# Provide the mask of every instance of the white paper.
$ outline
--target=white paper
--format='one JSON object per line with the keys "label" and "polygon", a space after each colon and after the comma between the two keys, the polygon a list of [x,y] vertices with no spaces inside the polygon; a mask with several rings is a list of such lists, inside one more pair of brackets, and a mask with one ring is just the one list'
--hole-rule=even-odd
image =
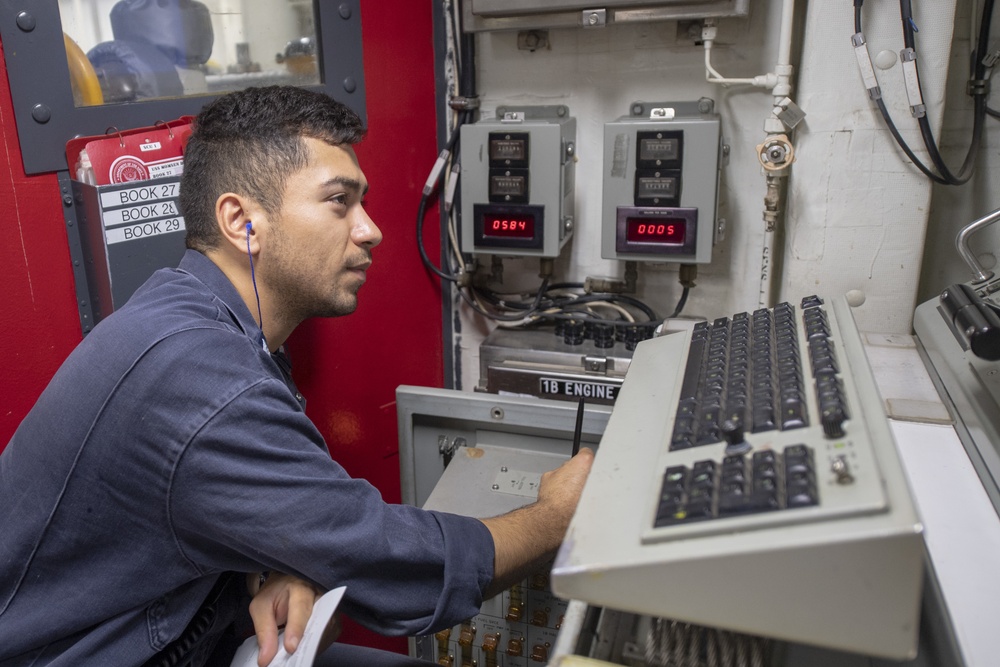
{"label": "white paper", "polygon": [[[295,652],[289,655],[284,648],[284,632],[279,633],[277,654],[267,667],[312,667],[319,648],[320,641],[340,602],[346,587],[339,587],[324,594],[315,604],[310,618],[304,630],[303,636]],[[251,636],[238,648],[230,667],[258,667],[259,647],[255,636]]]}

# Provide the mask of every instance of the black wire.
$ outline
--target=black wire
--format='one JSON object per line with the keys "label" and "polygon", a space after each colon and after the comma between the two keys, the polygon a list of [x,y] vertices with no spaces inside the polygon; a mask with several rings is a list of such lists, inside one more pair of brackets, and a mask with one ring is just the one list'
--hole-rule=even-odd
{"label": "black wire", "polygon": [[565,311],[567,307],[578,305],[585,305],[589,303],[604,301],[615,303],[622,303],[630,305],[641,311],[647,316],[650,321],[655,321],[659,319],[657,315],[653,309],[643,302],[637,299],[626,295],[616,294],[589,294],[566,300],[564,303],[555,302],[555,305]]}
{"label": "black wire", "polygon": [[995,110],[992,108],[987,106],[985,110],[987,114],[995,118],[996,118],[1000,119],[1000,111]]}
{"label": "black wire", "polygon": [[670,316],[670,318],[675,318],[679,316],[685,305],[689,295],[690,287],[683,287],[682,294],[677,303],[674,311]]}
{"label": "black wire", "polygon": [[[966,183],[972,176],[981,141],[982,126],[986,111],[979,103],[983,98],[983,93],[973,93],[975,107],[973,124],[972,139],[962,165],[957,175],[950,170],[940,153],[926,114],[917,119],[923,142],[932,162],[946,184],[959,185]],[[900,0],[900,12],[905,48],[915,49],[915,30],[911,0]],[[992,13],[992,0],[984,4],[984,12],[981,18],[980,31],[975,52],[978,54],[988,47],[988,36]],[[977,80],[985,76],[985,68],[976,62],[982,59],[974,55],[970,68],[970,78]],[[922,98],[922,88],[920,82],[917,61],[912,64],[917,72],[917,85]]]}
{"label": "black wire", "polygon": [[920,160],[912,151],[897,129],[882,99],[880,98],[875,100],[879,110],[889,130],[896,142],[906,155],[917,168],[934,182],[944,185],[950,184],[946,179],[936,174],[923,164]]}
{"label": "black wire", "polygon": [[564,282],[562,283],[555,283],[549,286],[549,291],[559,290],[566,289],[584,289],[584,283],[580,282]]}
{"label": "black wire", "polygon": [[457,283],[459,277],[445,272],[438,268],[429,258],[423,244],[423,227],[428,199],[428,195],[423,195],[418,206],[416,235],[417,237],[417,244],[421,259],[426,268],[442,279]]}
{"label": "black wire", "polygon": [[[957,177],[950,171],[940,154],[926,115],[918,120],[922,138],[932,162],[941,175],[935,173],[920,161],[900,134],[883,101],[879,98],[875,101],[882,116],[895,141],[915,166],[932,181],[944,185],[959,185],[968,181],[972,176],[981,141],[983,121],[989,110],[985,103],[985,92],[973,93],[974,103],[974,115],[972,137],[968,152]],[[984,4],[976,50],[976,54],[982,54],[988,47],[994,0],[987,0]],[[900,11],[905,47],[914,49],[915,39],[911,0],[900,0]],[[970,78],[981,81],[985,76],[985,67],[980,56],[974,55],[970,70]],[[862,0],[854,0],[854,24],[856,33],[862,33],[861,14]]]}
{"label": "black wire", "polygon": [[[459,81],[459,94],[465,96],[475,95],[475,68],[474,57],[475,49],[474,34],[462,35],[454,3],[450,11],[453,28],[453,36],[461,50],[456,55],[456,75]],[[439,188],[448,169],[445,164],[432,186],[430,192],[421,196],[417,216],[417,244],[422,262],[428,270],[444,280],[456,282],[460,279],[460,275],[448,273],[434,264],[427,255],[423,239],[423,226],[429,199]],[[459,112],[456,124],[447,141],[444,149],[449,155],[453,154],[459,139],[461,127],[472,119],[472,111],[464,110]],[[449,264],[447,246],[450,242],[446,239],[442,259]]]}

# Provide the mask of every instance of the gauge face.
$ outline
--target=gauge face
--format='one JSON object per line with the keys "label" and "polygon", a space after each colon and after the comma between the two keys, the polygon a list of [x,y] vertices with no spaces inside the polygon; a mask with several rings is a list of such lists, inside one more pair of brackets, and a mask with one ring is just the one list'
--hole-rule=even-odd
{"label": "gauge face", "polygon": [[496,139],[489,140],[489,155],[490,159],[496,161],[511,160],[522,161],[527,159],[527,141],[523,139],[500,138]]}
{"label": "gauge face", "polygon": [[531,214],[524,214],[520,215],[486,215],[483,222],[483,235],[488,237],[501,238],[532,239],[535,235],[535,217]]}
{"label": "gauge face", "polygon": [[660,198],[669,199],[676,199],[678,194],[678,184],[679,178],[675,176],[645,176],[637,175],[636,182],[636,195],[637,199],[647,200]]}
{"label": "gauge face", "polygon": [[498,198],[505,199],[515,199],[519,201],[527,200],[528,194],[528,178],[522,174],[513,174],[509,172],[497,175],[490,174],[490,201],[494,201]]}
{"label": "gauge face", "polygon": [[625,232],[626,240],[630,243],[658,243],[676,245],[683,245],[686,236],[687,220],[679,218],[631,217],[626,218]]}
{"label": "gauge face", "polygon": [[639,159],[643,161],[650,161],[654,160],[667,161],[677,160],[680,156],[680,139],[673,137],[652,136],[654,137],[639,138]]}

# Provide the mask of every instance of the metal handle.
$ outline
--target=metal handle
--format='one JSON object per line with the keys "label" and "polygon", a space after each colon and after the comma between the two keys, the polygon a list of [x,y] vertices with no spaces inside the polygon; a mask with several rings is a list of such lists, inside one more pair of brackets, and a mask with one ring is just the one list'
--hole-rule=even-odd
{"label": "metal handle", "polygon": [[973,271],[974,278],[973,282],[978,283],[987,281],[993,277],[993,272],[984,269],[968,247],[968,239],[972,234],[989,225],[1000,220],[1000,208],[992,212],[961,229],[956,239],[956,246],[960,254]]}

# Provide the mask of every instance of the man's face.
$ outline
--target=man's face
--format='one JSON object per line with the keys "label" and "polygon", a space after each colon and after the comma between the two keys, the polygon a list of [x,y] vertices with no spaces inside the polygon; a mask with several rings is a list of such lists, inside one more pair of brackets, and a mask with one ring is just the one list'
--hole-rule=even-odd
{"label": "man's face", "polygon": [[297,322],[310,317],[331,317],[352,313],[357,305],[357,292],[365,280],[365,271],[371,263],[371,249],[381,241],[381,232],[367,214],[362,202],[368,186],[352,147],[332,146],[320,140],[305,138],[305,143],[310,153],[309,165],[287,178],[281,211],[271,225],[268,242],[261,250],[258,272],[267,284],[279,312],[290,321]]}

